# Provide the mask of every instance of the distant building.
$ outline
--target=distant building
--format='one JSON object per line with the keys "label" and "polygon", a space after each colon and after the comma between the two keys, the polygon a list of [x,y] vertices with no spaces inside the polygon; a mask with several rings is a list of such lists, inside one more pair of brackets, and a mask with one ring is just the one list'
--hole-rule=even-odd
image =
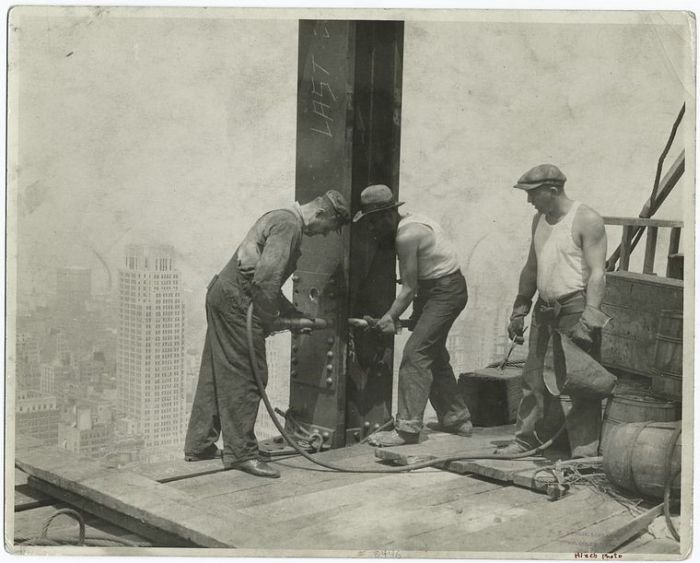
{"label": "distant building", "polygon": [[131,245],[126,248],[124,265],[119,271],[118,283],[119,333],[117,349],[117,380],[119,392],[118,408],[121,414],[137,421],[139,434],[143,435],[145,447],[181,446],[184,436],[186,420],[185,403],[185,314],[180,273],[173,266],[174,249],[169,246],[147,247]]}
{"label": "distant building", "polygon": [[111,448],[114,441],[114,425],[112,407],[108,402],[97,399],[81,399],[74,401],[61,412],[61,421],[59,425],[58,440],[59,446],[72,452],[92,457],[99,457],[105,455]]}
{"label": "distant building", "polygon": [[56,390],[56,370],[54,365],[50,364],[41,364],[40,385],[39,389],[41,393],[50,394],[55,394]]}
{"label": "distant building", "polygon": [[102,384],[102,378],[106,370],[106,363],[103,352],[95,352],[78,361],[78,374],[81,384],[95,388],[100,388]]}
{"label": "distant building", "polygon": [[78,315],[85,311],[87,303],[91,300],[92,294],[92,273],[90,269],[77,267],[57,268],[56,275],[56,303],[58,311],[72,315]]}
{"label": "distant building", "polygon": [[33,390],[19,390],[16,395],[15,414],[15,434],[29,436],[40,440],[47,445],[56,445],[58,441],[59,412],[56,397]]}
{"label": "distant building", "polygon": [[41,376],[41,364],[39,344],[36,338],[31,334],[21,332],[17,334],[16,343],[16,378],[19,387],[26,389],[39,389]]}
{"label": "distant building", "polygon": [[[285,412],[289,407],[290,381],[290,337],[288,333],[274,335],[266,340],[266,357],[268,368],[268,383],[266,391],[272,405]],[[280,434],[270,417],[263,403],[261,402],[255,428],[256,436],[260,439],[267,439]]]}

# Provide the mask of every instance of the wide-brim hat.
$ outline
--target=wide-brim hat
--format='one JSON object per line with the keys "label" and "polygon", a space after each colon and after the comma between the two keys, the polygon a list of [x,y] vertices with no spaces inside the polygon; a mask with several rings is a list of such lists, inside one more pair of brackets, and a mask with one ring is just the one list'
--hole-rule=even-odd
{"label": "wide-brim hat", "polygon": [[405,203],[395,200],[393,192],[388,186],[379,184],[369,186],[362,191],[361,196],[360,209],[353,218],[353,222],[357,222],[364,217],[370,214],[384,211],[401,206]]}
{"label": "wide-brim hat", "polygon": [[544,185],[557,186],[563,186],[567,179],[566,177],[557,166],[550,164],[541,164],[529,170],[518,179],[517,183],[512,187],[527,191]]}

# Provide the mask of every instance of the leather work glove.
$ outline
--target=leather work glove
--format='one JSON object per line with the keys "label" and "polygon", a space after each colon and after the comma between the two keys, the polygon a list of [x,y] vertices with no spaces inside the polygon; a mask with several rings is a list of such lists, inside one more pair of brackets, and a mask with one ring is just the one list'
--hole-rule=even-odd
{"label": "leather work glove", "polygon": [[611,318],[599,309],[598,309],[587,304],[578,322],[574,326],[569,334],[572,341],[584,351],[589,351],[593,343],[593,334],[596,329],[601,329],[609,322]]}
{"label": "leather work glove", "polygon": [[521,295],[517,295],[513,306],[513,310],[510,318],[510,322],[508,328],[508,334],[509,338],[518,344],[522,344],[524,341],[523,335],[525,330],[524,326],[525,318],[528,314],[531,308],[531,298]]}

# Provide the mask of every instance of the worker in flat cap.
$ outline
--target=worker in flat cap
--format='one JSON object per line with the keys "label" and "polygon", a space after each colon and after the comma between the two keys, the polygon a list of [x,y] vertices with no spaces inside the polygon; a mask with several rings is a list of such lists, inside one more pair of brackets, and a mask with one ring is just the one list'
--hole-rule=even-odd
{"label": "worker in flat cap", "polygon": [[[565,190],[566,177],[556,165],[542,163],[524,173],[513,187],[526,192],[527,200],[536,210],[531,227],[532,235],[528,257],[520,275],[518,293],[514,303],[508,329],[509,337],[522,342],[526,318],[530,312],[534,295],[538,297],[533,311],[529,336],[529,351],[523,373],[522,396],[518,410],[514,441],[494,453],[502,455],[516,455],[537,447],[549,439],[563,423],[562,402],[559,398],[561,383],[566,377],[560,332],[568,336],[595,359],[600,360],[601,329],[609,319],[600,309],[605,289],[605,263],[607,240],[603,220],[596,211],[584,204],[569,198]],[[571,395],[571,410],[566,419],[566,429],[572,457],[597,456],[601,422],[601,400]],[[544,360],[549,344],[553,347],[554,373],[544,372]]]}
{"label": "worker in flat cap", "polygon": [[[222,458],[225,469],[237,469],[260,477],[279,477],[278,470],[260,459],[254,427],[261,397],[250,364],[246,320],[248,305],[253,302],[253,338],[254,352],[263,382],[267,383],[267,367],[265,349],[265,337],[272,332],[275,321],[281,316],[286,318],[304,316],[282,294],[281,287],[295,269],[301,250],[302,236],[326,235],[339,229],[350,221],[349,208],[343,196],[334,189],[304,204],[294,203],[291,207],[270,211],[257,220],[222,271],[210,281],[206,297],[207,331],[198,381],[185,442],[185,459],[189,461]],[[219,451],[215,443],[222,434],[223,452]]]}
{"label": "worker in flat cap", "polygon": [[376,326],[384,334],[396,334],[400,315],[413,303],[412,322],[412,333],[405,346],[399,370],[398,407],[393,429],[376,433],[370,438],[369,443],[381,447],[417,443],[423,423],[424,412],[429,399],[437,414],[439,429],[468,437],[473,433],[470,414],[459,392],[446,347],[446,341],[450,328],[467,303],[467,287],[453,246],[440,225],[431,219],[410,213],[400,214],[398,208],[404,204],[396,200],[389,186],[379,184],[369,186],[361,192],[361,209],[354,217],[353,222],[365,221],[376,240],[394,242],[398,259],[402,286],[398,295]]}

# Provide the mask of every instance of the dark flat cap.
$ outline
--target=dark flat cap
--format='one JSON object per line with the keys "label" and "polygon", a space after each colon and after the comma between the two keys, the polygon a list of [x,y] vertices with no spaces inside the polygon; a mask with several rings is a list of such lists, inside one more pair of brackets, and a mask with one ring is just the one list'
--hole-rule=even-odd
{"label": "dark flat cap", "polygon": [[550,164],[541,164],[529,170],[519,178],[518,182],[513,187],[518,189],[529,190],[545,185],[563,186],[566,181],[566,177],[557,166]]}
{"label": "dark flat cap", "polygon": [[335,190],[328,190],[324,195],[330,202],[336,213],[339,225],[343,225],[350,222],[350,211],[346,201],[342,194]]}

